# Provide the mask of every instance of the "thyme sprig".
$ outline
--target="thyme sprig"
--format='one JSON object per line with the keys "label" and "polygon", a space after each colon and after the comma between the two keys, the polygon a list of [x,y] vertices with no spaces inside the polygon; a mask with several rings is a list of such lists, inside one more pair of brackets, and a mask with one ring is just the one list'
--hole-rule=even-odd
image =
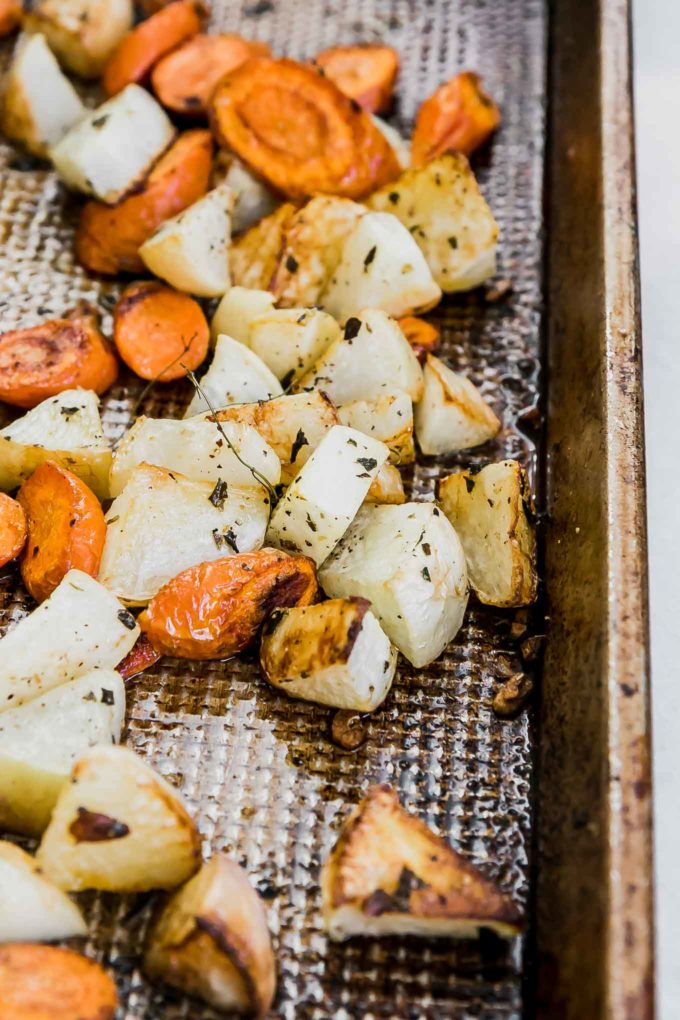
{"label": "thyme sprig", "polygon": [[251,474],[256,481],[263,486],[268,493],[272,509],[279,498],[275,489],[264,475],[258,470],[243,459],[225,431],[214,407],[192,371],[183,364],[180,366],[185,369],[187,377],[210,410],[211,417],[228,447],[238,460]]}

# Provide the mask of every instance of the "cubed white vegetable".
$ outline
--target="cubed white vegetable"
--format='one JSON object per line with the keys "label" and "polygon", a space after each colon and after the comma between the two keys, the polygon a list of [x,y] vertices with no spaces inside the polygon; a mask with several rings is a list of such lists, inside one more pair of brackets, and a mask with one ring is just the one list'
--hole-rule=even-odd
{"label": "cubed white vegetable", "polygon": [[229,185],[235,196],[235,205],[232,217],[232,232],[235,234],[245,230],[258,221],[273,212],[279,204],[279,198],[236,157],[232,157],[228,168],[223,178],[225,184]]}
{"label": "cubed white vegetable", "polygon": [[31,152],[46,158],[49,147],[57,143],[85,114],[86,110],[73,86],[61,71],[42,34],[20,36],[4,82],[0,127],[7,137],[22,144]]}
{"label": "cubed white vegetable", "polygon": [[121,675],[113,669],[97,669],[52,689],[27,703],[0,713],[0,824],[4,829],[38,836],[47,825],[60,789],[67,780],[74,762],[91,747],[119,742],[125,714],[125,688]]}
{"label": "cubed white vegetable", "polygon": [[211,409],[215,410],[229,405],[268,399],[283,392],[280,382],[258,356],[243,344],[225,335],[220,335],[217,340],[212,361],[207,371],[200,381],[200,390],[195,393],[184,415],[185,419]]}
{"label": "cubed white vegetable", "polygon": [[330,428],[340,423],[337,411],[331,401],[317,389],[309,392],[286,394],[264,401],[235,405],[223,409],[217,413],[218,420],[250,424],[255,427],[267,444],[277,453],[282,467],[282,481],[287,485],[306,462]]}
{"label": "cubed white vegetable", "polygon": [[22,942],[43,942],[87,935],[87,925],[77,905],[62,891],[42,876],[39,867],[33,858],[21,848],[3,840],[0,844],[0,902],[2,906],[0,913],[0,944]]}
{"label": "cubed white vegetable", "polygon": [[126,32],[133,26],[133,0],[38,0],[24,13],[24,26],[27,31],[43,33],[51,49],[67,69],[85,78],[96,78],[101,74],[107,61]]}
{"label": "cubed white vegetable", "polygon": [[415,425],[419,446],[423,453],[430,455],[444,454],[475,447],[493,438],[500,431],[501,423],[473,383],[463,376],[454,372],[439,359],[428,354],[424,371],[424,390],[422,398],[415,409]]}
{"label": "cubed white vegetable", "polygon": [[325,592],[332,597],[362,596],[370,600],[373,611],[391,640],[414,666],[423,667],[434,661],[454,638],[461,626],[468,598],[468,579],[464,553],[458,536],[441,510],[435,504],[409,502],[400,506],[378,505],[363,508],[339,545],[324,564],[318,577]]}
{"label": "cubed white vegetable", "polygon": [[346,532],[363,501],[373,480],[389,455],[387,447],[355,430],[339,425],[330,429],[290,485],[273,512],[267,537],[268,542],[279,548],[302,552],[320,565]]}
{"label": "cubed white vegetable", "polygon": [[364,308],[378,308],[397,318],[426,311],[438,303],[441,298],[441,292],[420,249],[409,232],[396,217],[387,212],[367,213],[357,222],[343,245],[342,256],[320,301],[321,306],[339,321],[344,322]]}
{"label": "cubed white vegetable", "polygon": [[358,400],[342,405],[338,410],[341,422],[385,443],[390,451],[390,463],[395,464],[409,464],[415,460],[415,451],[413,435],[414,426],[413,405],[410,395],[402,391],[390,391],[382,393],[376,400]]}
{"label": "cubed white vegetable", "polygon": [[176,288],[203,297],[222,296],[230,286],[229,260],[228,253],[231,236],[231,215],[235,196],[228,185],[223,184],[208,193],[175,217],[164,222],[159,228],[139,249],[139,254],[150,271]]}
{"label": "cubed white vegetable", "polygon": [[264,494],[263,477],[272,487],[279,483],[281,471],[278,457],[253,426],[226,422],[220,426],[214,422],[197,417],[182,421],[171,419],[153,419],[140,417],[124,437],[116,451],[111,469],[110,492],[112,497],[118,496],[129,481],[135,467],[143,462],[177,472],[194,481],[220,481],[227,486],[256,487]]}
{"label": "cubed white vegetable", "polygon": [[98,889],[115,892],[141,892],[153,889],[171,889],[186,881],[200,866],[200,837],[179,793],[132,751],[121,747],[95,747],[76,761],[69,781],[62,787],[50,821],[37,852],[36,858],[45,876],[64,890]]}
{"label": "cubed white vegetable", "polygon": [[264,627],[260,657],[263,673],[268,682],[291,696],[341,709],[371,712],[383,702],[391,686],[396,670],[397,653],[372,612],[368,601],[360,598],[330,600],[307,607],[298,607],[277,612]]}
{"label": "cubed white vegetable", "polygon": [[262,546],[269,516],[270,500],[260,489],[229,486],[226,495],[217,484],[189,480],[182,475],[142,463],[132,470],[128,483],[112,504],[106,516],[107,530],[99,576],[101,583],[129,604],[143,604],[149,601],[166,582],[188,567],[238,552],[250,552]]}
{"label": "cubed white vegetable", "polygon": [[423,376],[417,357],[395,321],[380,309],[365,309],[346,322],[343,336],[334,342],[309,372],[298,381],[295,388],[299,390],[321,389],[338,406],[359,400],[376,401],[386,392],[403,391],[414,401],[420,400],[423,388]]}
{"label": "cubed white vegetable", "polygon": [[480,190],[466,157],[459,153],[444,155],[434,159],[423,167],[407,171],[397,180],[382,188],[367,200],[371,208],[391,213],[398,218],[410,232],[422,251],[436,281],[444,292],[464,291],[476,287],[495,273],[498,226]]}
{"label": "cubed white vegetable", "polygon": [[141,181],[154,162],[173,139],[174,129],[164,110],[147,91],[135,84],[130,84],[118,94],[94,110],[67,133],[49,152],[57,172],[64,182],[72,188],[113,204]]}
{"label": "cubed white vegetable", "polygon": [[10,491],[19,486],[44,461],[53,460],[79,477],[102,499],[108,498],[108,479],[112,454],[110,446],[104,436],[99,411],[99,399],[93,391],[76,389],[64,391],[58,395],[45,400],[0,431],[0,489]]}
{"label": "cubed white vegetable", "polygon": [[41,605],[11,628],[0,641],[0,711],[13,708],[41,695],[67,681],[85,674],[94,669],[112,669],[123,659],[133,646],[140,632],[134,618],[102,584],[80,570],[70,570],[50,596]]}
{"label": "cubed white vegetable", "polygon": [[280,307],[309,307],[318,305],[331,277],[339,264],[345,241],[358,220],[366,214],[366,207],[347,198],[335,196],[314,196],[286,222],[281,249],[270,286]]}
{"label": "cubed white vegetable", "polygon": [[255,290],[234,285],[226,291],[217,308],[211,322],[211,335],[214,340],[222,333],[248,346],[251,322],[256,318],[273,310],[274,306],[274,297],[270,291]]}
{"label": "cubed white vegetable", "polygon": [[248,344],[285,387],[303,375],[341,335],[340,327],[330,315],[316,309],[274,309],[254,319],[251,323]]}
{"label": "cubed white vegetable", "polygon": [[536,543],[532,518],[532,495],[525,472],[517,461],[509,460],[488,465],[479,472],[465,471],[451,475],[440,482],[439,495],[443,509],[460,536],[467,560],[471,583],[480,601],[496,606],[522,606],[535,601],[537,588]]}

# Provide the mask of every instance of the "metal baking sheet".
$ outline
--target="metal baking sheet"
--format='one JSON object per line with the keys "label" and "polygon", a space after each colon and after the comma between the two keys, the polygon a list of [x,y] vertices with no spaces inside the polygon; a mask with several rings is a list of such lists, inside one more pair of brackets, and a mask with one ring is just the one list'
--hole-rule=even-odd
{"label": "metal baking sheet", "polygon": [[[289,1020],[362,1017],[455,1020],[518,1020],[535,1012],[535,961],[541,961],[545,925],[535,925],[537,887],[549,915],[551,891],[538,866],[534,812],[538,754],[559,746],[560,721],[531,709],[512,722],[500,722],[491,711],[491,698],[507,674],[522,667],[511,625],[527,616],[471,604],[463,630],[444,656],[426,670],[414,671],[402,661],[392,694],[371,721],[368,740],[356,754],[345,754],[329,740],[331,712],[274,694],[259,678],[254,654],[210,665],[168,659],[129,682],[125,741],[182,790],[197,818],[207,852],[224,848],[243,864],[266,900],[278,962],[278,992],[272,1015]],[[430,498],[436,478],[460,466],[516,456],[528,467],[541,507],[551,492],[541,417],[546,405],[544,341],[551,324],[546,310],[545,243],[546,124],[549,95],[548,5],[542,0],[337,0],[215,0],[211,25],[267,41],[276,52],[303,59],[336,42],[379,40],[395,45],[403,58],[393,122],[408,130],[419,101],[460,68],[476,69],[503,110],[503,127],[473,164],[502,231],[498,275],[512,287],[496,302],[481,291],[448,299],[434,315],[443,332],[443,357],[478,383],[504,421],[499,439],[465,456],[420,460],[406,481],[419,496]],[[527,933],[508,948],[491,940],[457,943],[392,940],[331,945],[321,931],[319,869],[350,806],[377,780],[394,783],[405,803],[497,881],[527,913]],[[50,174],[3,144],[0,153],[0,317],[2,330],[58,315],[83,298],[99,305],[107,331],[117,286],[89,276],[74,262],[72,241],[79,207]],[[115,973],[121,998],[120,1020],[209,1020],[211,1009],[147,983],[137,966],[153,899],[84,895],[93,934],[85,948]],[[125,374],[103,401],[106,434],[115,441],[129,424],[143,385]],[[148,415],[180,416],[190,397],[188,383],[153,388],[137,410]],[[0,619],[4,628],[31,609],[15,570],[0,574]],[[562,835],[571,835],[571,818],[556,810],[546,852],[569,857]],[[583,21],[598,26],[598,6],[567,1],[565,8],[582,8]],[[543,601],[529,616],[527,633],[544,632]],[[559,672],[559,655],[547,631],[551,677]],[[562,1011],[545,1016],[576,1017],[567,999]],[[564,565],[551,583],[567,584]],[[572,436],[578,444],[578,421],[571,421]],[[588,48],[597,62],[595,41]]]}

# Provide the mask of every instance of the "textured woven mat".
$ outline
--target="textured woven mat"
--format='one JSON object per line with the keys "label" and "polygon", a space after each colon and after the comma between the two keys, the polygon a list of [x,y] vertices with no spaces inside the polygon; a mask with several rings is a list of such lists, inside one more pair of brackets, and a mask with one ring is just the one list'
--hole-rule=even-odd
{"label": "textured woven mat", "polygon": [[[532,745],[530,715],[502,724],[490,710],[491,697],[509,668],[521,667],[510,631],[513,615],[472,605],[458,639],[438,663],[416,672],[402,662],[391,696],[372,720],[368,742],[355,754],[344,754],[328,740],[331,712],[272,693],[259,679],[254,657],[204,665],[170,659],[128,683],[127,743],[180,788],[198,819],[206,850],[226,849],[243,863],[266,900],[279,963],[279,988],[273,1015],[291,1020],[313,1018],[515,1018],[521,1016],[525,942],[506,948],[485,942],[452,944],[404,940],[329,945],[320,926],[319,870],[343,816],[373,781],[388,780],[397,787],[403,800],[526,907],[530,889]],[[406,128],[418,104],[442,80],[463,67],[478,70],[503,109],[503,127],[475,167],[501,228],[499,276],[511,278],[513,291],[497,303],[486,303],[482,294],[449,299],[436,315],[444,330],[444,356],[454,368],[468,372],[502,416],[504,429],[498,440],[466,457],[421,461],[410,478],[415,492],[431,493],[435,478],[457,466],[509,456],[521,458],[534,474],[536,455],[531,438],[515,424],[519,413],[535,404],[538,392],[542,288],[542,202],[546,17],[543,0],[355,0],[333,3],[322,0],[215,0],[213,26],[268,41],[277,52],[303,58],[334,42],[385,40],[401,51],[403,64],[394,121]],[[49,174],[0,144],[0,328],[4,330],[62,313],[83,297],[100,305],[107,331],[116,287],[91,278],[74,262],[71,242],[79,204]],[[117,976],[122,1003],[121,1020],[211,1018],[210,1009],[148,985],[136,966],[151,907],[151,900],[90,895],[82,897],[93,928],[87,951],[102,960]],[[103,401],[103,416],[108,437],[115,440],[127,425],[141,385],[127,375]],[[31,608],[14,570],[0,574],[0,622],[4,628]],[[189,399],[188,384],[180,383],[151,392],[140,410],[149,415],[179,416]]]}

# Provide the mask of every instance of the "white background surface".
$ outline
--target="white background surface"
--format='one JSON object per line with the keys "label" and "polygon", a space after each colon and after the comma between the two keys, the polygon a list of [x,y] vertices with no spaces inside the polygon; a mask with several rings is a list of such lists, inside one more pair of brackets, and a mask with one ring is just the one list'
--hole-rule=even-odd
{"label": "white background surface", "polygon": [[638,201],[640,222],[650,573],[655,806],[658,1020],[680,1019],[680,648],[680,404],[680,0],[633,0],[638,182]]}

